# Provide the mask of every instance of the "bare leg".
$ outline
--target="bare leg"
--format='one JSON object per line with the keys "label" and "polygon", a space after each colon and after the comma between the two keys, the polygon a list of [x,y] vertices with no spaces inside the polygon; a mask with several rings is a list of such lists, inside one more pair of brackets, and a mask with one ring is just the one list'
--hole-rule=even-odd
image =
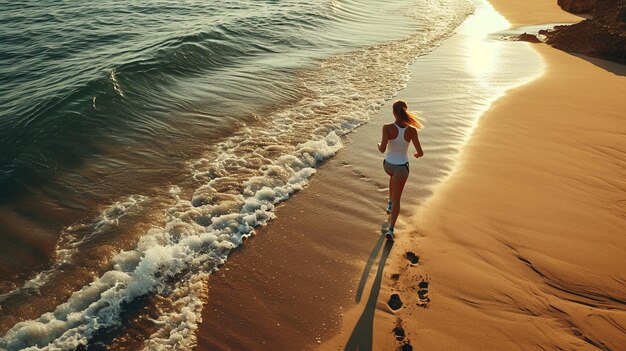
{"label": "bare leg", "polygon": [[391,195],[392,205],[392,209],[390,217],[390,227],[394,227],[400,210],[400,201],[404,186],[408,178],[393,177],[392,175],[390,182],[390,189],[394,188]]}
{"label": "bare leg", "polygon": [[391,201],[393,194],[393,176],[390,176],[389,183],[389,193],[388,200]]}

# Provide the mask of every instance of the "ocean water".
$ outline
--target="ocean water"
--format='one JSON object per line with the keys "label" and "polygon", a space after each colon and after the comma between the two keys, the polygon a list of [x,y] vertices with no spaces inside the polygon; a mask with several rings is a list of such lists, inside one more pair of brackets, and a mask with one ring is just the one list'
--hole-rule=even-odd
{"label": "ocean water", "polygon": [[120,2],[59,1],[0,2],[0,349],[130,349],[191,348],[195,342],[194,334],[206,292],[206,277],[222,265],[231,250],[274,216],[274,206],[305,186],[320,164],[342,147],[341,137],[366,122],[408,82],[410,62],[439,46],[473,9],[466,0],[318,1],[248,1]]}

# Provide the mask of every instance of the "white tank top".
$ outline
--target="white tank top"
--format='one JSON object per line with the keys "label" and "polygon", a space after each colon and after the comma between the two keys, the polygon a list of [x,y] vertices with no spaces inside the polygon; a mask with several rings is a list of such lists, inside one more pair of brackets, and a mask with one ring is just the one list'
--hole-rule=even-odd
{"label": "white tank top", "polygon": [[398,129],[398,133],[397,137],[388,141],[388,147],[387,152],[385,156],[385,162],[396,165],[403,165],[408,162],[408,158],[407,154],[408,148],[410,142],[405,140],[404,135],[405,131],[407,127],[402,128],[394,123],[392,124]]}

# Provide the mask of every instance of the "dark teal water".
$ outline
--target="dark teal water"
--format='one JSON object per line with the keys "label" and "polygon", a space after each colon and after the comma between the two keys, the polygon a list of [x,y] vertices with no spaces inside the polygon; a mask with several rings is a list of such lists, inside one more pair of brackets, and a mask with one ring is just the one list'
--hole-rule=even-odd
{"label": "dark teal water", "polygon": [[152,2],[136,5],[108,1],[89,4],[71,1],[58,2],[2,3],[0,78],[1,109],[0,114],[0,184],[3,198],[22,194],[29,185],[47,182],[102,153],[103,148],[150,143],[161,144],[155,138],[175,138],[195,127],[204,136],[218,135],[238,121],[244,121],[254,112],[268,105],[284,103],[298,98],[293,86],[293,72],[317,58],[364,44],[407,34],[410,27],[386,23],[383,36],[372,27],[367,35],[340,30],[328,31],[328,24],[353,14],[348,11],[338,17],[329,4],[312,1],[255,1],[185,2],[174,4]]}
{"label": "dark teal water", "polygon": [[[284,100],[294,96],[288,84],[281,79],[272,82],[267,78],[276,74],[289,80],[290,69],[281,64],[269,65],[248,70],[260,57],[312,46],[303,33],[321,26],[323,19],[322,9],[304,3],[290,3],[285,7],[270,3],[238,2],[201,3],[128,5],[117,2],[99,2],[93,5],[76,2],[42,2],[2,4],[2,30],[0,37],[3,47],[0,65],[0,94],[3,108],[0,112],[0,144],[1,153],[0,185],[3,199],[21,194],[31,185],[50,181],[66,172],[71,172],[91,157],[102,154],[104,148],[151,143],[160,144],[156,139],[177,137],[194,126],[212,129],[212,135],[250,113],[269,100]],[[186,80],[200,77],[212,82],[200,92],[185,85]]]}
{"label": "dark teal water", "polygon": [[[143,339],[162,344],[184,346],[183,340],[154,336],[180,328],[192,334],[196,324],[182,317],[171,323],[173,300],[187,298],[191,317],[202,306],[196,283],[226,260],[227,254],[258,226],[273,218],[273,206],[304,186],[317,165],[341,148],[340,136],[367,122],[385,100],[392,98],[408,79],[408,63],[439,45],[471,10],[464,0],[375,1],[295,0],[253,1],[219,1],[146,2],[0,1],[0,258],[0,348],[15,349],[30,346],[71,349],[80,345],[95,347],[135,328]],[[152,308],[162,327],[128,324],[123,317],[138,306]],[[173,334],[194,340],[181,331]]]}

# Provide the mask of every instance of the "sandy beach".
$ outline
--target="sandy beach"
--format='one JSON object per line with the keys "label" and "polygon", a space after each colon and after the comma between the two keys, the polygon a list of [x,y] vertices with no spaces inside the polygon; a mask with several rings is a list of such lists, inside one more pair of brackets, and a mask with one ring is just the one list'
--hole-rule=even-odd
{"label": "sandy beach", "polygon": [[[215,0],[198,2],[10,2],[0,7],[2,52],[0,62],[0,226],[0,350],[335,350],[626,350],[626,109],[626,0],[483,0],[295,1]],[[424,155],[405,164],[411,169],[400,203],[393,201],[393,220],[387,212],[390,180],[383,167],[381,127],[394,121],[393,107],[399,99],[422,118],[425,128],[418,132]],[[403,163],[403,146],[392,140],[387,162]],[[395,241],[386,241],[387,232],[393,221]]]}
{"label": "sandy beach", "polygon": [[[533,82],[513,90],[499,100],[484,114],[466,147],[454,172],[419,209],[411,224],[413,232],[397,241],[393,249],[396,253],[411,250],[422,258],[417,266],[410,265],[404,256],[392,255],[386,268],[374,328],[388,332],[400,321],[410,343],[419,349],[454,350],[620,350],[626,345],[626,287],[624,228],[626,224],[624,201],[626,188],[624,154],[626,150],[623,94],[626,90],[626,67],[606,61],[579,57],[539,44],[534,46],[546,64],[543,74]],[[505,1],[493,1],[494,7],[516,26],[567,21],[569,17],[555,5],[546,7],[546,2],[532,1],[522,9]],[[406,305],[394,314],[384,304],[392,293],[398,293]],[[381,333],[374,336],[374,350],[393,349],[391,338]],[[425,287],[428,291],[429,309],[421,309],[419,296],[425,297]],[[417,284],[428,274],[427,285]],[[390,277],[397,272],[400,277],[395,281]]]}
{"label": "sandy beach", "polygon": [[[624,230],[626,223],[624,158],[626,129],[622,120],[625,67],[610,62],[571,55],[542,44],[491,41],[484,56],[472,57],[472,48],[486,39],[472,35],[472,24],[465,24],[459,34],[412,66],[410,84],[398,95],[423,112],[428,122],[422,138],[428,156],[412,165],[412,183],[405,191],[398,238],[393,245],[384,242],[380,234],[385,222],[386,177],[380,168],[381,156],[375,151],[380,125],[389,119],[387,103],[375,119],[345,138],[346,147],[322,166],[309,185],[276,211],[277,217],[230,257],[223,269],[209,279],[209,296],[198,335],[198,350],[229,349],[275,350],[290,347],[326,350],[392,350],[404,347],[435,350],[594,350],[619,350],[626,342],[626,283]],[[512,27],[576,21],[581,19],[563,11],[553,1],[534,1],[512,4],[502,0],[490,2]],[[435,120],[429,125],[428,115],[445,112],[451,118],[465,118],[462,130],[447,130]],[[397,294],[404,305],[396,312],[387,305],[392,294]],[[470,62],[485,60],[501,69],[495,72]],[[401,341],[394,338],[394,327],[401,326],[405,335]],[[491,9],[482,9],[482,19],[494,16]],[[494,31],[502,30],[500,20],[494,17]],[[446,92],[438,102],[434,88]],[[476,78],[489,87],[478,91]],[[406,252],[415,253],[414,264],[409,261]],[[446,83],[445,72],[455,77]]]}

